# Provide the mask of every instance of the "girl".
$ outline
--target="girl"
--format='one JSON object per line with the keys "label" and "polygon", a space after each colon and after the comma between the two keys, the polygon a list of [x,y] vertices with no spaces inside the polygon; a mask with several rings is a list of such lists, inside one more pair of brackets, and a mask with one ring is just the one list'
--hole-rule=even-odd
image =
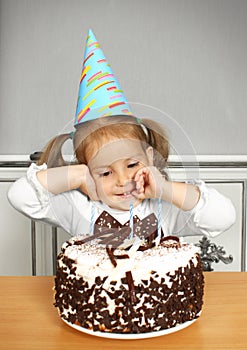
{"label": "girl", "polygon": [[[38,165],[32,164],[28,170],[26,176],[16,181],[9,190],[8,197],[12,205],[22,213],[36,220],[40,220],[63,228],[71,235],[93,233],[89,226],[95,225],[94,234],[106,227],[114,227],[118,229],[125,225],[129,225],[130,215],[129,209],[132,204],[134,221],[142,220],[151,214],[161,218],[162,234],[182,236],[191,235],[203,235],[214,236],[228,229],[235,222],[235,211],[231,201],[215,190],[207,187],[201,180],[190,183],[174,182],[169,180],[165,172],[169,151],[168,141],[165,133],[159,125],[149,120],[139,120],[131,116],[110,116],[83,123],[78,126],[73,136],[74,149],[77,160],[75,164],[66,165],[61,152],[63,143],[70,138],[71,134],[60,135],[51,141],[46,148]],[[159,214],[159,205],[163,207]]]}

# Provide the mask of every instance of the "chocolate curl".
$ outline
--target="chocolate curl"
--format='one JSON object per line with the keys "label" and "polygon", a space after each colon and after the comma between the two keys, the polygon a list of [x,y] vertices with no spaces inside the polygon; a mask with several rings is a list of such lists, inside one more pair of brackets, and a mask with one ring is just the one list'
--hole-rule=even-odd
{"label": "chocolate curl", "polygon": [[89,236],[82,239],[81,243],[83,244],[91,241],[92,240],[99,238],[106,235],[107,234],[109,234],[109,229],[104,229],[106,230],[102,230],[102,232],[97,232],[99,233],[92,235],[94,236]]}
{"label": "chocolate curl", "polygon": [[116,247],[116,248],[120,245],[121,245],[124,240],[128,237],[130,232],[130,228],[125,226],[124,226],[119,230],[115,229],[114,231],[111,230],[109,235],[108,235],[104,238],[103,236],[100,240],[100,244],[106,245],[110,245]]}
{"label": "chocolate curl", "polygon": [[162,237],[161,242],[168,241],[169,240],[173,240],[177,242],[178,243],[180,243],[180,241],[179,237],[171,235],[167,236]]}
{"label": "chocolate curl", "polygon": [[115,268],[117,265],[117,263],[114,256],[113,251],[114,253],[114,248],[107,246],[106,249],[107,252],[111,262]]}
{"label": "chocolate curl", "polygon": [[[129,223],[122,225],[115,219],[105,212],[103,212],[101,216],[97,219],[94,225],[94,235],[83,238],[83,243],[85,243],[95,239],[99,239],[99,244],[110,246],[116,248],[122,245],[126,239],[130,237],[131,229]],[[142,240],[146,240],[147,244],[145,246],[141,246],[139,250],[145,250],[150,248],[155,245],[155,239],[157,235],[158,222],[156,217],[153,213],[141,220],[135,216],[133,226],[133,232],[134,236],[139,238]],[[162,229],[160,226],[160,233],[162,237]]]}
{"label": "chocolate curl", "polygon": [[137,300],[136,301],[135,288],[133,278],[131,271],[127,271],[126,273],[127,283],[129,288],[130,298],[132,304],[135,304]]}
{"label": "chocolate curl", "polygon": [[164,247],[166,247],[166,242],[169,241],[174,241],[174,243],[169,243],[169,247],[172,248],[178,249],[182,246],[181,245],[179,237],[170,235],[168,236],[162,237],[161,242],[160,240],[160,245]]}
{"label": "chocolate curl", "polygon": [[124,259],[129,259],[130,258],[128,254],[116,255],[114,253],[114,257],[117,259],[121,259],[119,260]]}

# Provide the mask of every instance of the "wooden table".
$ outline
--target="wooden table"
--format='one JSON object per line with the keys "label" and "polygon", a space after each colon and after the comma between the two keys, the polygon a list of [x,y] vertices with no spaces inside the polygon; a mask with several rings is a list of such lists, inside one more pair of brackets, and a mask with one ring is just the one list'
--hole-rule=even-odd
{"label": "wooden table", "polygon": [[204,307],[201,317],[190,326],[178,332],[171,334],[153,338],[137,340],[119,340],[96,337],[82,333],[68,326],[59,318],[56,310],[53,306],[53,277],[0,277],[0,298],[1,302],[0,313],[0,350],[19,349],[28,350],[40,349],[44,350],[55,349],[63,350],[68,349],[122,350],[124,349],[133,350],[137,349],[146,350],[150,349],[154,350],[163,349],[170,350],[174,349],[203,350],[226,350],[247,349],[247,272],[226,273],[210,272],[205,274],[205,288]]}

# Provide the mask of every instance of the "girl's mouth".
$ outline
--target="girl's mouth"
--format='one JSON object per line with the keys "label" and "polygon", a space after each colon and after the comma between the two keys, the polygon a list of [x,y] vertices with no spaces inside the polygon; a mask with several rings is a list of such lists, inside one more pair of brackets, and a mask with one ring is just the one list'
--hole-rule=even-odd
{"label": "girl's mouth", "polygon": [[116,191],[117,193],[115,194],[118,198],[123,199],[135,199],[135,198],[132,193],[136,188],[136,184],[135,181],[131,180],[132,181],[127,182],[124,187],[120,189],[120,188]]}
{"label": "girl's mouth", "polygon": [[133,197],[132,193],[129,191],[128,192],[124,192],[119,194],[116,194],[117,197],[125,199],[128,199]]}

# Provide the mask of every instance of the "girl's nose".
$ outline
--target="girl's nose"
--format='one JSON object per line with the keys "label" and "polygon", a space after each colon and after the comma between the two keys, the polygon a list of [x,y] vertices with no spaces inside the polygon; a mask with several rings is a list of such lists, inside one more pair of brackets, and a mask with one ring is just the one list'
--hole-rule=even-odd
{"label": "girl's nose", "polygon": [[130,181],[131,181],[131,178],[128,176],[130,175],[125,172],[119,172],[117,175],[117,182],[118,186],[123,187]]}
{"label": "girl's nose", "polygon": [[120,187],[124,188],[125,193],[126,192],[130,192],[134,190],[135,188],[135,182],[132,177],[126,174],[121,174],[118,178],[117,185]]}

